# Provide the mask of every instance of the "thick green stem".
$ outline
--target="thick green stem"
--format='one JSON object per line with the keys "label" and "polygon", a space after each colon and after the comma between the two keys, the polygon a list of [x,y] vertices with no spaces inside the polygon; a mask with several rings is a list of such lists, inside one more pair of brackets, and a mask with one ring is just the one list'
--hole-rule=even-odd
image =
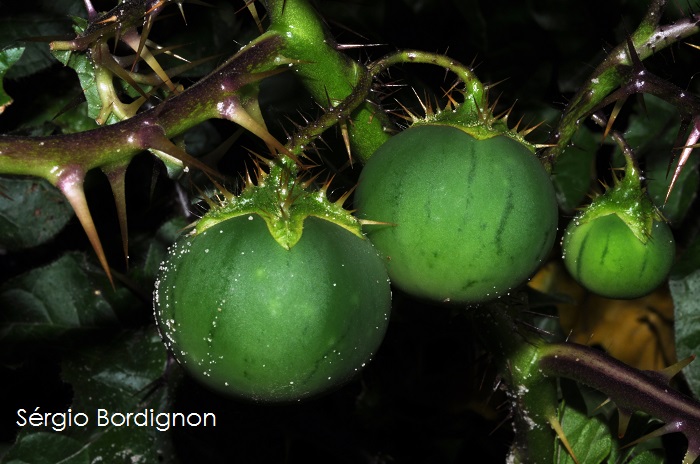
{"label": "thick green stem", "polygon": [[513,309],[496,302],[489,305],[470,309],[474,321],[478,326],[478,332],[489,353],[493,354],[509,394],[513,423],[516,439],[511,449],[511,462],[524,463],[543,463],[550,462],[554,452],[555,439],[549,421],[555,417],[558,404],[556,378],[542,375],[539,365],[539,351],[542,341],[534,337],[529,337],[517,327],[512,314]]}
{"label": "thick green stem", "polygon": [[42,137],[0,136],[0,172],[6,174],[29,175],[45,178],[56,185],[67,166],[79,165],[85,172],[96,167],[118,164],[149,148],[158,148],[166,140],[176,137],[195,125],[212,118],[226,118],[235,120],[237,112],[246,107],[241,89],[275,72],[282,40],[270,33],[244,49],[203,80],[183,92],[152,109],[115,124],[80,133]]}
{"label": "thick green stem", "polygon": [[[300,62],[294,68],[294,73],[300,77],[304,85],[316,102],[330,110],[356,91],[357,86],[366,77],[367,69],[359,63],[337,50],[334,40],[329,36],[322,20],[310,4],[304,0],[268,0],[263,2],[267,10],[270,23],[268,31],[277,33],[284,41],[283,52],[287,58]],[[355,109],[347,126],[348,137],[352,154],[363,163],[390,137],[389,131],[391,124],[383,111],[375,103],[366,100]],[[361,97],[366,99],[367,93]]]}
{"label": "thick green stem", "polygon": [[478,119],[481,112],[488,111],[487,93],[487,89],[476,76],[470,68],[446,56],[418,50],[405,50],[390,54],[371,64],[369,70],[373,75],[377,75],[392,66],[405,63],[417,63],[428,64],[441,67],[455,74],[464,85],[463,91],[466,96],[464,102],[459,106],[469,114]]}

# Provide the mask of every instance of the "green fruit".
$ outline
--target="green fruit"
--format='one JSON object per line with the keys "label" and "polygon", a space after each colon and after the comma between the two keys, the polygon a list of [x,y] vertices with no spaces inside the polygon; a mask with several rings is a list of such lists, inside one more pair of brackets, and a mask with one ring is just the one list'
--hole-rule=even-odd
{"label": "green fruit", "polygon": [[168,258],[161,266],[154,296],[156,318],[161,334],[177,360],[195,377],[214,389],[257,401],[289,401],[314,396],[344,383],[366,364],[380,344],[387,328],[391,296],[386,270],[371,243],[330,222],[312,217],[306,219],[301,239],[290,249],[283,248],[272,238],[264,221],[257,214],[224,220],[195,236],[185,236],[170,248]]}
{"label": "green fruit", "polygon": [[489,300],[504,294],[525,281],[537,268],[550,251],[556,235],[558,210],[554,191],[548,175],[536,157],[521,143],[502,135],[481,141],[453,126],[413,126],[393,137],[378,149],[363,169],[355,196],[355,206],[361,218],[390,224],[366,227],[367,234],[385,259],[393,283],[409,293],[434,300],[473,303]]}
{"label": "green fruit", "polygon": [[668,274],[674,259],[675,245],[672,233],[665,222],[654,221],[650,237],[645,244],[636,237],[628,225],[615,214],[609,214],[584,222],[577,220],[572,221],[567,228],[562,242],[564,263],[571,274],[580,284],[592,292],[604,297],[620,299],[629,299],[641,297],[651,292],[663,282]]}

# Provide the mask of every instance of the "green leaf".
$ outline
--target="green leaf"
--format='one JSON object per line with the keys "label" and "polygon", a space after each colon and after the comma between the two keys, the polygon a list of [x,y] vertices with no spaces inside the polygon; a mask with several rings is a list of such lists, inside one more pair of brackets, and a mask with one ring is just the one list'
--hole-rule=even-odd
{"label": "green leaf", "polygon": [[664,464],[665,460],[664,456],[660,453],[656,451],[652,450],[646,450],[629,461],[629,464]]}
{"label": "green leaf", "polygon": [[[678,359],[683,359],[689,356],[700,354],[698,350],[700,346],[700,270],[696,266],[694,271],[684,274],[674,274],[669,281],[669,285],[675,308],[675,328],[676,350]],[[689,386],[696,397],[700,397],[700,364],[696,361],[687,366],[683,371]],[[696,264],[700,256],[700,247],[697,242],[685,253],[684,261],[693,260]]]}
{"label": "green leaf", "polygon": [[[98,346],[76,352],[63,361],[63,378],[73,386],[74,398],[70,408],[73,418],[82,413],[80,426],[75,424],[64,427],[54,427],[52,420],[44,427],[23,426],[14,447],[10,449],[3,463],[64,464],[135,462],[150,463],[175,461],[170,434],[165,426],[165,415],[161,415],[160,425],[151,421],[151,409],[155,418],[158,413],[168,414],[171,410],[171,393],[179,377],[171,374],[168,382],[160,382],[168,364],[168,354],[154,327],[145,330],[123,334]],[[123,417],[129,412],[142,415],[132,415],[129,426],[119,424]],[[41,411],[45,412],[64,413],[68,411]],[[109,420],[115,414],[115,423]]]}
{"label": "green leaf", "polygon": [[119,316],[124,315],[133,308],[142,308],[127,289],[120,288],[114,290],[102,272],[89,264],[84,255],[77,253],[69,253],[47,266],[34,269],[7,282],[0,287],[0,341],[9,342],[55,340],[120,326]]}
{"label": "green leaf", "polygon": [[47,242],[57,235],[64,227],[74,214],[72,209],[60,191],[44,180],[0,177],[0,250],[16,251],[37,246]]}
{"label": "green leaf", "polygon": [[88,106],[88,116],[94,120],[98,117],[102,108],[102,102],[97,87],[94,65],[88,55],[84,52],[62,51],[56,51],[52,53],[60,62],[76,71],[79,81],[84,93]]}
{"label": "green leaf", "polygon": [[10,67],[20,59],[24,51],[24,47],[16,47],[5,49],[0,51],[0,115],[6,107],[13,102],[12,98],[4,91],[3,83],[3,79]]}

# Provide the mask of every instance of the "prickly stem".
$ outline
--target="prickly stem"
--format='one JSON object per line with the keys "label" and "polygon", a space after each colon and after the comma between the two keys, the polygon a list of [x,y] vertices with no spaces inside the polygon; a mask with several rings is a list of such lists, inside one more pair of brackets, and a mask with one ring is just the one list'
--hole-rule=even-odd
{"label": "prickly stem", "polygon": [[642,411],[666,423],[661,433],[682,432],[688,440],[688,454],[696,457],[700,449],[700,403],[668,386],[665,376],[637,370],[592,348],[570,343],[542,344],[539,349],[539,366],[545,375],[570,378],[594,388],[606,394],[623,411]]}
{"label": "prickly stem", "polygon": [[667,25],[659,25],[661,14],[667,2],[658,0],[651,3],[646,15],[636,30],[624,41],[612,50],[581,86],[567,107],[549,144],[553,145],[545,151],[545,164],[549,169],[570,141],[584,117],[589,114],[629,78],[627,70],[633,66],[633,60],[642,61],[663,49],[700,31],[700,15],[694,14]]}

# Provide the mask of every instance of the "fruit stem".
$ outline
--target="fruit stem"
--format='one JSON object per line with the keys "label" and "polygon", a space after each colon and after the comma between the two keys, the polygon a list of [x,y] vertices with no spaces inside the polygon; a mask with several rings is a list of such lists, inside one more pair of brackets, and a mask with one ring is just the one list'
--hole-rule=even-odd
{"label": "fruit stem", "polygon": [[392,66],[405,63],[415,63],[435,65],[443,68],[455,74],[464,85],[463,91],[465,96],[464,102],[458,107],[474,121],[481,120],[485,114],[490,114],[487,97],[488,86],[484,86],[469,67],[447,56],[418,50],[401,50],[387,55],[369,65],[369,71],[372,75],[376,76]]}
{"label": "fruit stem", "polygon": [[641,171],[638,164],[633,150],[619,131],[609,130],[609,124],[605,117],[598,113],[594,113],[591,117],[594,122],[600,126],[606,129],[606,131],[617,144],[621,151],[625,159],[625,170],[624,181],[629,188],[635,188],[642,191],[642,178],[640,175]]}

